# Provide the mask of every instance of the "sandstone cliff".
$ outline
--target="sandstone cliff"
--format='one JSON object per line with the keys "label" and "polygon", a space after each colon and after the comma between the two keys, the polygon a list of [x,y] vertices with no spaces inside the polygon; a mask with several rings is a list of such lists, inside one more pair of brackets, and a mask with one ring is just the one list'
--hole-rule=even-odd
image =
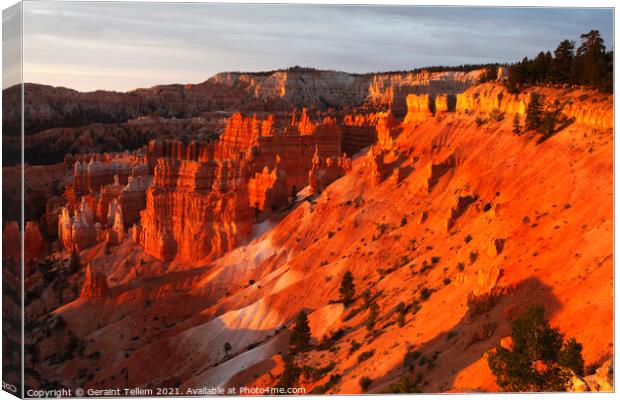
{"label": "sandstone cliff", "polygon": [[529,88],[518,94],[510,94],[503,85],[490,83],[473,87],[463,93],[457,94],[456,111],[463,112],[489,113],[496,110],[510,114],[525,115],[531,92],[545,96],[546,106],[560,110],[563,115],[579,124],[583,124],[598,129],[613,129],[613,104],[608,101],[607,95],[601,94],[585,89],[575,90],[567,88],[561,89],[546,87]]}

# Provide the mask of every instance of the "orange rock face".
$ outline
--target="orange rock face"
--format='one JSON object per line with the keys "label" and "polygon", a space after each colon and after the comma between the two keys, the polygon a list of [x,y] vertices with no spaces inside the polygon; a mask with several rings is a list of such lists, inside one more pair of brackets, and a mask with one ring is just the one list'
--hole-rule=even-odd
{"label": "orange rock face", "polygon": [[407,114],[404,122],[407,123],[422,122],[431,116],[434,110],[433,98],[428,94],[411,94],[406,97],[407,110]]}
{"label": "orange rock face", "polygon": [[170,260],[176,256],[186,260],[194,260],[205,257],[216,257],[235,247],[241,239],[248,236],[251,229],[252,218],[248,201],[246,172],[244,163],[236,165],[226,160],[219,162],[213,161],[202,163],[195,161],[180,160],[161,158],[157,164],[152,187],[147,190],[146,209],[141,214],[139,240],[147,253],[164,260]]}
{"label": "orange rock face", "polygon": [[206,257],[217,258],[235,247],[249,236],[253,222],[264,217],[266,213],[286,206],[293,186],[298,190],[309,184],[309,172],[313,166],[313,156],[323,157],[326,161],[310,175],[316,187],[324,186],[341,176],[350,168],[350,160],[342,155],[342,132],[332,119],[315,124],[311,122],[306,112],[302,110],[301,117],[293,116],[290,124],[283,130],[275,129],[273,116],[261,119],[233,114],[220,139],[214,143],[155,141],[150,143],[147,155],[148,162],[155,162],[153,185],[147,192],[145,210],[141,213],[140,224],[133,232],[148,253],[161,259],[195,260]]}
{"label": "orange rock face", "polygon": [[332,156],[322,160],[318,153],[318,148],[313,159],[312,167],[309,172],[309,178],[310,194],[321,193],[327,186],[347,173],[351,171],[352,165],[351,160],[345,153],[343,156],[339,157]]}
{"label": "orange rock face", "polygon": [[[488,114],[494,110],[511,114],[525,115],[526,109],[531,93],[535,92],[545,97],[545,107],[558,108],[567,119],[574,119],[575,122],[599,129],[611,129],[613,125],[613,105],[605,101],[605,95],[579,90],[546,88],[542,87],[527,89],[518,94],[508,93],[504,86],[489,83],[470,88],[463,93],[457,94],[456,111],[461,112],[474,111]],[[598,101],[596,106],[583,107],[582,97]]]}
{"label": "orange rock face", "polygon": [[271,171],[266,166],[261,173],[255,173],[254,177],[250,178],[248,185],[249,204],[257,209],[255,211],[265,212],[269,210],[276,210],[288,205],[289,190],[286,180],[286,174],[280,167],[281,161],[278,155],[276,162],[276,167]]}
{"label": "orange rock face", "polygon": [[86,269],[85,277],[80,296],[83,298],[100,298],[109,295],[109,290],[106,275],[100,272],[93,272],[93,267],[89,264]]}
{"label": "orange rock face", "polygon": [[140,157],[132,156],[125,154],[106,154],[102,155],[93,155],[89,161],[77,159],[74,165],[74,190],[77,196],[91,192],[99,192],[102,186],[112,184],[126,183],[129,176],[134,172],[134,175],[141,175],[145,173],[145,165]]}
{"label": "orange rock face", "polygon": [[60,242],[66,250],[70,250],[76,247],[79,251],[92,246],[97,243],[97,229],[95,225],[94,213],[84,197],[81,203],[73,212],[73,217],[69,208],[62,207],[58,222],[58,237]]}

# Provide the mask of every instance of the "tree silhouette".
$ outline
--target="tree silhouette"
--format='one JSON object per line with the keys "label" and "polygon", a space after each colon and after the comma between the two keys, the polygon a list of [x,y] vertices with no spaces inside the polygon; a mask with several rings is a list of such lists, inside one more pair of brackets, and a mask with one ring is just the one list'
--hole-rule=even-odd
{"label": "tree silhouette", "polygon": [[575,52],[575,43],[567,39],[561,42],[555,50],[553,55],[549,52],[540,52],[535,58],[530,60],[526,57],[520,62],[510,65],[508,78],[506,85],[509,91],[517,92],[529,85],[538,85],[547,83],[560,84],[586,85],[610,93],[613,89],[613,51],[607,52],[603,40],[598,30],[592,30],[580,36],[581,42],[579,47]]}
{"label": "tree silhouette", "polygon": [[564,40],[559,45],[554,52],[554,58],[552,64],[551,73],[550,77],[552,81],[562,83],[570,83],[573,78],[573,66],[575,55],[575,42],[568,40]]}
{"label": "tree silhouette", "polygon": [[284,357],[284,370],[277,383],[275,387],[287,389],[295,387],[298,385],[298,381],[301,373],[301,370],[295,363],[294,357],[289,354]]}
{"label": "tree silhouette", "polygon": [[369,312],[368,317],[366,323],[366,327],[369,332],[373,335],[374,335],[374,328],[377,321],[378,314],[379,312],[379,308],[376,302],[374,302],[370,305],[369,310]]}
{"label": "tree silhouette", "polygon": [[512,335],[512,348],[498,347],[487,356],[488,364],[500,387],[508,391],[565,391],[571,379],[571,370],[578,374],[583,373],[583,359],[581,355],[581,346],[574,338],[566,342],[558,329],[550,327],[549,323],[544,317],[544,308],[540,306],[531,306],[522,317],[516,319],[511,325]]}
{"label": "tree silhouette", "polygon": [[525,126],[527,130],[534,130],[538,129],[541,125],[543,118],[543,112],[542,108],[543,104],[543,100],[542,96],[536,93],[531,93],[529,102],[527,107],[526,112]]}
{"label": "tree silhouette", "polygon": [[300,353],[305,351],[309,348],[311,335],[308,318],[306,312],[302,310],[298,314],[296,318],[295,326],[292,331],[289,343],[289,347],[292,354]]}
{"label": "tree silhouette", "polygon": [[355,294],[355,287],[352,274],[348,270],[344,275],[342,279],[341,284],[339,291],[340,295],[340,301],[346,306],[350,305],[353,301]]}

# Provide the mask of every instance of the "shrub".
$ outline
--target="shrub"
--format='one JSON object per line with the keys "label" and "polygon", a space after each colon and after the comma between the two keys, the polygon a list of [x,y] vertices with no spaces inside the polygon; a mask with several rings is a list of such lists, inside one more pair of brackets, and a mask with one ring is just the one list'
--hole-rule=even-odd
{"label": "shrub", "polygon": [[476,117],[475,122],[477,127],[479,127],[485,124],[487,121],[486,119],[479,116],[480,117]]}
{"label": "shrub", "polygon": [[490,116],[490,118],[495,121],[498,122],[499,122],[504,119],[505,113],[496,108],[495,108],[491,111]]}
{"label": "shrub", "polygon": [[400,225],[401,227],[406,225],[408,221],[406,216],[403,216],[401,220]]}
{"label": "shrub", "polygon": [[324,384],[316,387],[309,393],[311,394],[321,394],[325,393],[336,385],[341,379],[341,375],[337,374],[335,374],[330,376],[329,380]]}
{"label": "shrub", "polygon": [[387,230],[388,226],[386,223],[378,223],[376,228],[379,233],[379,237],[384,234]]}
{"label": "shrub", "polygon": [[406,353],[404,357],[403,364],[407,369],[411,371],[415,368],[415,364],[416,360],[420,357],[421,353],[418,351],[413,351],[411,350]]}
{"label": "shrub", "polygon": [[411,375],[408,374],[403,376],[396,382],[389,385],[385,392],[386,393],[396,394],[401,393],[401,394],[412,393],[422,393],[417,384],[420,383],[413,379]]}
{"label": "shrub", "polygon": [[365,392],[368,390],[372,383],[372,380],[366,376],[364,376],[360,378],[359,383],[361,389]]}
{"label": "shrub", "polygon": [[522,128],[521,125],[520,118],[519,114],[515,114],[514,118],[513,119],[513,125],[512,132],[516,135],[520,135],[521,133]]}
{"label": "shrub", "polygon": [[369,351],[367,351],[360,354],[357,359],[359,363],[363,362],[369,359],[374,355],[375,351],[373,350]]}
{"label": "shrub", "polygon": [[351,354],[358,350],[360,347],[361,349],[361,344],[354,340],[351,342],[351,346],[349,350],[349,354]]}
{"label": "shrub", "polygon": [[548,321],[544,317],[544,308],[540,306],[531,306],[523,316],[514,320],[511,326],[513,346],[510,350],[499,345],[487,358],[488,364],[499,386],[505,390],[518,392],[527,391],[541,392],[550,391],[562,391],[566,390],[571,380],[571,370],[577,374],[583,374],[583,359],[581,355],[582,346],[574,338],[565,342],[563,335],[557,328],[551,328]]}
{"label": "shrub", "polygon": [[419,297],[421,302],[423,302],[429,299],[432,293],[432,290],[426,287],[423,287],[420,291]]}
{"label": "shrub", "polygon": [[321,368],[313,368],[306,365],[303,369],[303,374],[305,378],[309,380],[316,381],[322,378],[334,369],[336,365],[333,361]]}
{"label": "shrub", "polygon": [[362,204],[363,203],[363,199],[362,196],[357,196],[354,200],[354,206],[355,208],[359,208]]}

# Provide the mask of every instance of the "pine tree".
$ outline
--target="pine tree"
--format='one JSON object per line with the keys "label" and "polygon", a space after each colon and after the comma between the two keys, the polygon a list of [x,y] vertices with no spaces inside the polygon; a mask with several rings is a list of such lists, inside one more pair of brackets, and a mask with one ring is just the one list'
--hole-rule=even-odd
{"label": "pine tree", "polygon": [[311,335],[308,318],[306,312],[302,310],[298,314],[296,318],[296,322],[290,338],[289,345],[290,350],[292,354],[300,353],[305,351],[309,348]]}
{"label": "pine tree", "polygon": [[374,335],[374,328],[377,321],[379,310],[378,304],[374,302],[370,305],[369,310],[369,312],[366,324],[366,327],[369,332]]}
{"label": "pine tree", "polygon": [[559,45],[554,52],[554,57],[551,70],[551,80],[558,83],[570,83],[572,79],[573,68],[573,64],[575,56],[575,42],[568,40],[564,40]]}
{"label": "pine tree", "polygon": [[511,326],[512,348],[497,347],[487,358],[488,364],[499,386],[508,391],[565,391],[571,379],[570,369],[577,374],[583,373],[583,359],[581,355],[582,347],[574,338],[565,342],[562,334],[558,329],[550,327],[549,323],[544,317],[544,308],[540,306],[533,306],[521,317],[516,319]]}
{"label": "pine tree", "polygon": [[571,338],[566,342],[564,346],[560,351],[558,355],[558,360],[559,364],[572,370],[578,375],[583,376],[584,374],[584,360],[581,353],[583,348],[582,344],[578,343],[575,338]]}
{"label": "pine tree", "polygon": [[345,307],[351,304],[354,298],[355,294],[355,287],[352,274],[348,270],[344,275],[342,279],[341,284],[339,291],[340,295],[340,300],[345,306]]}
{"label": "pine tree", "polygon": [[542,96],[536,93],[531,93],[529,102],[527,107],[526,112],[525,126],[527,130],[535,130],[539,128],[542,122],[543,118],[543,100]]}
{"label": "pine tree", "polygon": [[228,342],[227,341],[224,345],[224,350],[227,357],[229,353],[232,349],[232,347],[230,343]]}
{"label": "pine tree", "polygon": [[287,389],[297,387],[299,378],[301,373],[301,370],[295,363],[294,357],[289,354],[284,357],[284,370],[279,380],[275,387]]}
{"label": "pine tree", "polygon": [[515,114],[513,120],[513,128],[512,130],[514,134],[519,135],[521,134],[521,129],[520,118],[519,114]]}
{"label": "pine tree", "polygon": [[589,33],[580,35],[581,44],[577,51],[577,60],[579,64],[579,69],[581,80],[579,83],[592,86],[597,87],[601,84],[606,72],[607,59],[606,55],[604,42],[598,30],[591,30]]}

